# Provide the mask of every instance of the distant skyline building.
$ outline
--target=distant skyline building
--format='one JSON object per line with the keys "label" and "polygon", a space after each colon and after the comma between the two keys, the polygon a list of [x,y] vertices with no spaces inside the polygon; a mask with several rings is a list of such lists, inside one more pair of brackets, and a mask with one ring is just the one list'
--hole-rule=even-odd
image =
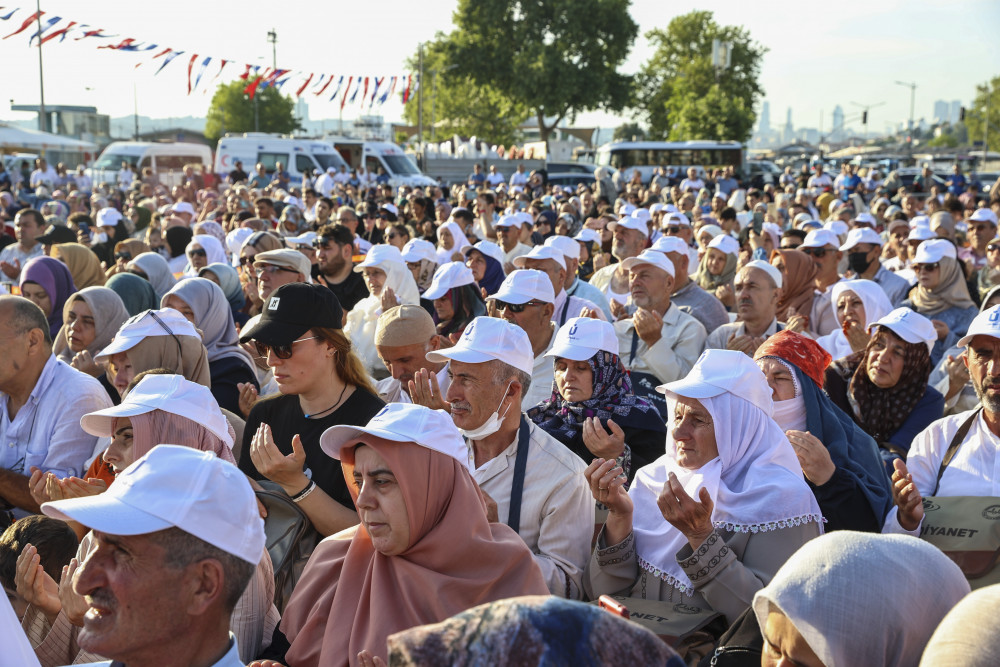
{"label": "distant skyline building", "polygon": [[765,100],[762,105],[758,130],[758,131],[762,136],[770,132],[770,107],[769,102]]}
{"label": "distant skyline building", "polygon": [[959,119],[960,114],[961,102],[958,100],[953,100],[950,107],[949,122],[953,124],[957,123]]}
{"label": "distant skyline building", "polygon": [[933,119],[938,122],[943,122],[948,120],[950,112],[950,107],[948,102],[944,100],[936,100],[934,106]]}
{"label": "distant skyline building", "polygon": [[832,115],[832,125],[828,136],[831,141],[840,141],[845,136],[844,119],[844,113],[842,108],[840,105],[836,105],[833,110]]}
{"label": "distant skyline building", "polygon": [[786,122],[782,132],[782,142],[786,144],[790,143],[795,140],[794,127],[792,121],[792,110],[790,106],[787,110],[786,118]]}

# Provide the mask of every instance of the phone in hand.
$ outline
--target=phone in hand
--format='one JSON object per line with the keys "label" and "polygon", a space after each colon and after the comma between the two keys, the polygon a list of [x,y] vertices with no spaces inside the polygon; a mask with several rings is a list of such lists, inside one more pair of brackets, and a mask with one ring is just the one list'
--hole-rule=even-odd
{"label": "phone in hand", "polygon": [[627,607],[610,596],[608,595],[601,595],[598,602],[598,606],[602,609],[626,619],[630,619],[630,613]]}
{"label": "phone in hand", "polygon": [[752,228],[756,234],[760,234],[762,231],[762,225],[764,221],[765,213],[758,211],[753,213],[753,217]]}

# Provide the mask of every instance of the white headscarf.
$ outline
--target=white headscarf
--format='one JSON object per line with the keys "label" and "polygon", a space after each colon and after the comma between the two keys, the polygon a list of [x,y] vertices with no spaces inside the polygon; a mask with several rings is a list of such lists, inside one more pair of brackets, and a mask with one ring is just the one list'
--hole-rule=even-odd
{"label": "white headscarf", "polygon": [[[687,538],[663,518],[656,500],[673,471],[688,495],[697,500],[700,487],[708,489],[714,505],[712,524],[720,530],[757,533],[823,520],[814,495],[804,480],[800,464],[791,445],[779,427],[760,407],[741,397],[727,393],[699,400],[712,416],[719,456],[695,471],[683,468],[676,462],[676,446],[672,433],[668,433],[665,455],[638,471],[629,493],[634,503],[633,529],[640,566],[690,596],[694,591],[691,582],[677,561],[676,555],[687,543]],[[668,398],[671,415],[676,401]]]}
{"label": "white headscarf", "polygon": [[939,667],[943,665],[960,665],[964,667],[994,667],[1000,663],[1000,648],[994,639],[1000,631],[1000,584],[995,584],[972,592],[960,601],[945,617],[935,631],[927,645],[920,663],[922,667]]}
{"label": "white headscarf", "polygon": [[[439,244],[437,251],[438,263],[439,266],[452,261],[452,256],[457,253],[464,254],[465,250],[471,246],[468,242],[467,238],[459,225],[453,221],[448,221],[439,226],[436,233]],[[453,245],[451,249],[445,249],[441,244],[441,235],[443,230],[447,230],[451,232],[453,239]]]}
{"label": "white headscarf", "polygon": [[[195,234],[185,249],[185,254],[191,250],[194,245],[198,245],[205,250],[208,264],[221,263],[228,263],[228,258],[222,245],[218,239],[213,236],[205,234]],[[198,274],[198,269],[192,268],[189,260],[185,275],[189,277],[196,277]]]}
{"label": "white headscarf", "polygon": [[946,613],[970,591],[969,584],[957,565],[933,545],[909,535],[885,535],[846,531],[836,531],[809,541],[787,560],[768,585],[755,594],[753,608],[762,629],[771,610],[780,611],[787,617],[826,667],[846,667],[858,665],[901,666],[916,665],[932,633]]}
{"label": "white headscarf", "polygon": [[862,326],[866,331],[869,324],[877,321],[892,311],[893,307],[882,287],[873,281],[864,279],[855,279],[835,283],[831,291],[831,299],[838,327],[833,332],[817,339],[818,343],[831,354],[832,358],[836,360],[849,356],[854,352],[844,334],[842,328],[843,322],[837,308],[837,303],[841,295],[846,291],[854,292],[862,301],[865,312],[865,321]]}

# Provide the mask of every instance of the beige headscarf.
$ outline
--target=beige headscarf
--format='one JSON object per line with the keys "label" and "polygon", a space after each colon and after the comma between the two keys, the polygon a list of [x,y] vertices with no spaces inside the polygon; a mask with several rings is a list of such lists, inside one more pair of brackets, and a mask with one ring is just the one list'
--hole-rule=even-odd
{"label": "beige headscarf", "polygon": [[935,289],[928,289],[918,283],[911,293],[910,299],[916,311],[925,316],[933,315],[953,307],[963,309],[976,306],[970,297],[964,274],[956,259],[945,256],[940,259],[940,281]]}
{"label": "beige headscarf", "polygon": [[171,336],[149,336],[125,352],[136,374],[148,370],[159,368],[165,368],[183,376],[188,380],[210,388],[211,382],[206,350],[201,339],[190,336],[181,335]]}
{"label": "beige headscarf", "polygon": [[63,324],[54,340],[53,351],[57,356],[68,364],[76,353],[70,348],[66,323],[70,311],[76,301],[83,301],[90,309],[94,320],[95,338],[85,349],[94,356],[110,344],[119,328],[130,317],[122,300],[116,292],[105,287],[91,286],[81,290],[66,300],[63,309]]}
{"label": "beige headscarf", "polygon": [[78,289],[98,285],[103,285],[106,279],[104,271],[96,254],[90,249],[80,243],[65,243],[53,245],[52,256],[64,262],[73,277],[74,283]]}

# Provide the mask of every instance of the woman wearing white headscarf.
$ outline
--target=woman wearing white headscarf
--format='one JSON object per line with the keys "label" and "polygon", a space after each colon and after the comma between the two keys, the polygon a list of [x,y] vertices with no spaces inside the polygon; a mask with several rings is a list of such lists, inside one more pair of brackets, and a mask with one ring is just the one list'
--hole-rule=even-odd
{"label": "woman wearing white headscarf", "polygon": [[375,332],[378,318],[384,308],[402,304],[420,304],[420,295],[412,274],[398,248],[385,244],[377,244],[369,250],[364,261],[354,267],[354,271],[362,273],[370,294],[356,304],[348,314],[344,332],[350,339],[354,348],[370,375],[377,380],[387,377],[388,372],[378,355],[374,344]]}
{"label": "woman wearing white headscarf", "polygon": [[939,621],[969,592],[969,585],[959,567],[940,550],[918,538],[900,535],[882,535],[838,530],[811,541],[791,557],[768,584],[754,596],[753,609],[765,638],[761,665],[768,667],[792,661],[798,665],[833,667],[894,667],[915,666]]}
{"label": "woman wearing white headscarf", "polygon": [[185,271],[185,276],[192,277],[197,276],[199,271],[210,264],[221,263],[226,263],[228,259],[222,244],[213,236],[205,234],[195,234],[186,247],[185,252],[188,259],[188,265]]}
{"label": "woman wearing white headscarf", "polygon": [[226,297],[219,285],[207,279],[195,277],[182,280],[161,299],[161,308],[173,308],[186,317],[201,332],[206,350],[211,378],[211,391],[222,408],[240,415],[239,396],[239,384],[250,383],[259,390],[252,357],[240,346],[233,318],[233,314]]}
{"label": "woman wearing white headscarf", "polygon": [[[465,234],[457,222],[449,221],[438,227],[436,233],[438,244],[437,250],[438,266],[454,261],[464,261],[464,253],[467,248],[471,247]],[[462,255],[457,259],[455,255]]]}
{"label": "woman wearing white headscarf", "polygon": [[172,272],[167,261],[157,252],[146,252],[138,255],[126,265],[126,270],[147,280],[152,286],[158,300],[173,288],[177,281]]}
{"label": "woman wearing white headscarf", "polygon": [[664,456],[638,471],[628,492],[623,487],[625,479],[615,461],[595,460],[586,471],[595,499],[609,507],[609,515],[585,573],[584,586],[590,598],[611,594],[687,604],[721,613],[730,624],[751,604],[754,594],[770,580],[789,556],[821,531],[822,516],[791,445],[772,418],[771,391],[763,375],[748,356],[729,350],[711,350],[704,352],[686,378],[656,388],[667,395],[673,420]]}
{"label": "woman wearing white headscarf", "polygon": [[836,282],[832,287],[831,296],[838,328],[826,335],[818,338],[817,342],[830,353],[833,360],[841,359],[864,349],[867,345],[870,338],[867,332],[869,324],[877,321],[889,313],[893,308],[883,288],[873,281],[861,279]]}

